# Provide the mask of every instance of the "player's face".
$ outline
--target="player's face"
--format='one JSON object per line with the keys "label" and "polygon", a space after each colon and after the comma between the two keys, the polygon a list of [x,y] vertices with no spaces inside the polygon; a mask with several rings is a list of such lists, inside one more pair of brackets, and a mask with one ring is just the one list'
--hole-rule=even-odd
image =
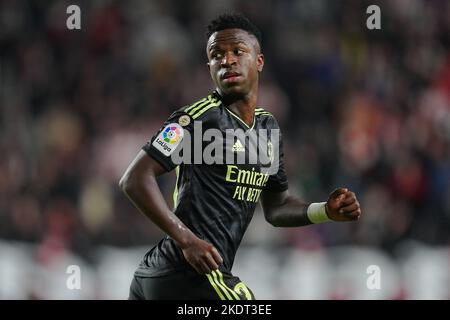
{"label": "player's face", "polygon": [[257,39],[245,31],[240,29],[226,29],[212,34],[208,40],[207,47],[208,64],[211,76],[216,86],[222,94],[229,95],[247,95],[258,83],[258,73],[262,71],[264,63],[263,55],[260,52],[260,48]]}

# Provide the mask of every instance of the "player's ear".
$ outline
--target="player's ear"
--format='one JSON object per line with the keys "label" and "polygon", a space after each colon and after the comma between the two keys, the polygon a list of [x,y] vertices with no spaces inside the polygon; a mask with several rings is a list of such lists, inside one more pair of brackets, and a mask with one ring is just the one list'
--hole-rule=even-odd
{"label": "player's ear", "polygon": [[261,53],[260,52],[257,56],[257,68],[258,72],[262,72],[264,65],[264,55]]}
{"label": "player's ear", "polygon": [[208,61],[206,64],[208,68],[209,72],[210,70],[210,63]]}

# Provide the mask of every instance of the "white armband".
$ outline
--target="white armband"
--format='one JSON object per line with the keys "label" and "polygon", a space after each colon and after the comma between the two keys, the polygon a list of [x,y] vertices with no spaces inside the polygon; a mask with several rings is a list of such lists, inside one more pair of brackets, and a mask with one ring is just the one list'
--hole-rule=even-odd
{"label": "white armband", "polygon": [[326,202],[322,202],[318,203],[311,203],[308,207],[307,212],[307,216],[310,221],[314,224],[322,223],[332,221],[327,215],[325,206]]}

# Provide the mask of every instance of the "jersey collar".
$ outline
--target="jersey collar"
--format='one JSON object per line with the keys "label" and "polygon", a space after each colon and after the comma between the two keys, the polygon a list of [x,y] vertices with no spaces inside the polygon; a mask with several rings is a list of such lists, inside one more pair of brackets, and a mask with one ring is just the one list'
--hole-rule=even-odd
{"label": "jersey collar", "polygon": [[253,121],[252,126],[250,126],[244,121],[235,113],[226,106],[221,95],[215,90],[213,93],[213,95],[217,96],[217,97],[222,103],[227,112],[235,118],[247,128],[247,130],[251,130],[254,129],[256,122],[255,110],[253,113]]}

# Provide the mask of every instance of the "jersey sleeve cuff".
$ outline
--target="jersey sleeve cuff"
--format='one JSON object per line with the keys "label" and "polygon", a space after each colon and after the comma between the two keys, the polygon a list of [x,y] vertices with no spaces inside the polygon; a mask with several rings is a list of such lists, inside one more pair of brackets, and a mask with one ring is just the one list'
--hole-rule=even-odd
{"label": "jersey sleeve cuff", "polygon": [[159,151],[154,150],[152,147],[150,142],[147,142],[142,148],[147,154],[147,155],[151,157],[155,160],[168,172],[172,170],[176,167],[173,163],[169,162],[167,158],[159,153]]}

